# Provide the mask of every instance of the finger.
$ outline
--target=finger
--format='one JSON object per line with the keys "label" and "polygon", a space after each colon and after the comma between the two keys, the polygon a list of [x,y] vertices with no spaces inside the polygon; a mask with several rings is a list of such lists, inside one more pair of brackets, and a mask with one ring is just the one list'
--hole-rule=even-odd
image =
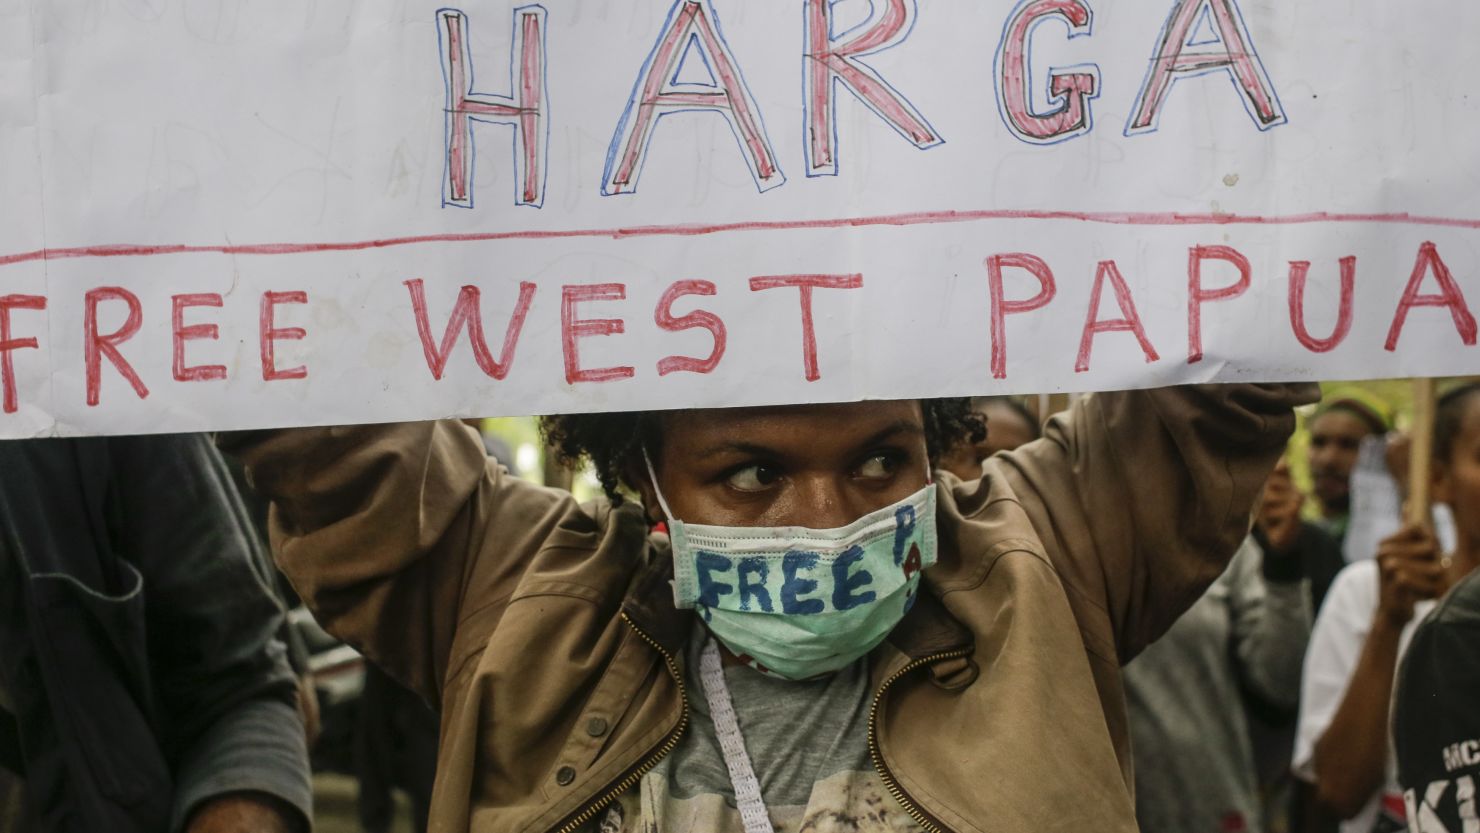
{"label": "finger", "polygon": [[1438,548],[1431,542],[1412,542],[1394,545],[1385,552],[1390,558],[1407,563],[1416,563],[1437,562],[1440,558]]}
{"label": "finger", "polygon": [[1425,576],[1405,571],[1401,571],[1398,578],[1399,588],[1412,599],[1425,600],[1437,598],[1443,592],[1445,583],[1443,576]]}
{"label": "finger", "polygon": [[1397,583],[1399,574],[1408,568],[1409,560],[1391,555],[1380,556],[1378,560],[1380,576],[1380,581],[1384,584],[1392,584]]}
{"label": "finger", "polygon": [[1428,532],[1422,525],[1414,524],[1405,524],[1401,529],[1381,541],[1380,549],[1390,545],[1396,545],[1418,541],[1422,541],[1430,537]]}
{"label": "finger", "polygon": [[1442,583],[1446,579],[1447,573],[1441,562],[1421,560],[1417,561],[1395,562],[1394,576],[1406,581],[1425,583],[1438,582]]}
{"label": "finger", "polygon": [[1442,567],[1438,559],[1416,558],[1406,558],[1396,557],[1391,560],[1389,572],[1395,573],[1399,571],[1420,575],[1429,575],[1443,573]]}
{"label": "finger", "polygon": [[1410,591],[1405,588],[1399,588],[1392,591],[1391,597],[1393,601],[1390,607],[1394,612],[1401,612],[1406,617],[1411,617],[1416,600]]}
{"label": "finger", "polygon": [[1405,566],[1405,569],[1413,575],[1425,581],[1443,582],[1447,576],[1447,571],[1439,560],[1414,562]]}
{"label": "finger", "polygon": [[1406,523],[1400,530],[1395,537],[1405,541],[1423,541],[1431,538],[1430,534],[1425,526],[1421,524],[1410,523]]}

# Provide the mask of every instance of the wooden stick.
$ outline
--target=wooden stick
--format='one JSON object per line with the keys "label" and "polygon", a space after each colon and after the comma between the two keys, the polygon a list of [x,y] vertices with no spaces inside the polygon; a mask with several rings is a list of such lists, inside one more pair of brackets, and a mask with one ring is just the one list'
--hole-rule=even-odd
{"label": "wooden stick", "polygon": [[1431,479],[1436,403],[1436,388],[1434,378],[1413,379],[1414,419],[1411,431],[1408,484],[1408,497],[1405,520],[1409,523],[1422,525],[1432,529],[1431,492]]}

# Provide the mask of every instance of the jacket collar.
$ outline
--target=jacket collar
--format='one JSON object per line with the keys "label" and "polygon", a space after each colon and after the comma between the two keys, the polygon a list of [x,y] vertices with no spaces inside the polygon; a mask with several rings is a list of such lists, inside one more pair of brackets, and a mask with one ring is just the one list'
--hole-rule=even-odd
{"label": "jacket collar", "polygon": [[927,570],[913,608],[887,637],[888,643],[910,660],[945,653],[953,653],[973,648],[974,640],[971,632],[948,612],[929,581]]}
{"label": "jacket collar", "polygon": [[674,574],[671,552],[667,536],[660,533],[649,535],[646,557],[629,587],[622,610],[628,620],[671,656],[680,656],[691,632],[694,615],[692,611],[680,610],[675,606],[672,585]]}

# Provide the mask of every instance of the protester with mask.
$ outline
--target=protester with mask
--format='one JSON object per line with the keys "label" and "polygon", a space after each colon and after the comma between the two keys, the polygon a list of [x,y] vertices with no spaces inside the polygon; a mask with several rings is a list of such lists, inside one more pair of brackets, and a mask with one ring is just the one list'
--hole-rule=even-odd
{"label": "protester with mask", "polygon": [[983,462],[995,453],[1015,449],[1041,436],[1039,421],[1018,399],[1011,397],[978,397],[971,400],[972,410],[984,418],[987,425],[986,438],[979,442],[962,442],[942,456],[938,467],[954,474],[963,480],[974,480],[981,476]]}
{"label": "protester with mask", "polygon": [[[568,456],[590,459],[608,498],[579,506],[567,494],[514,480],[487,462],[475,433],[455,422],[254,433],[231,438],[257,487],[273,499],[277,558],[324,624],[442,708],[443,732],[430,828],[442,830],[759,831],[837,823],[864,830],[1133,831],[1132,775],[1119,666],[1157,638],[1223,569],[1244,534],[1254,499],[1293,426],[1292,407],[1314,399],[1314,386],[1238,386],[1094,394],[1051,423],[1043,440],[989,460],[979,482],[929,474],[943,450],[981,430],[962,401],[913,401],[564,416],[545,421],[550,440]],[[666,521],[672,538],[650,530]]]}
{"label": "protester with mask", "polygon": [[7,833],[283,833],[309,830],[311,806],[304,724],[296,708],[297,682],[277,635],[284,616],[270,589],[272,577],[226,469],[208,440],[198,435],[0,442],[0,794],[0,831]]}
{"label": "protester with mask", "polygon": [[1437,411],[1434,451],[1434,497],[1451,505],[1462,540],[1458,552],[1444,554],[1430,530],[1410,525],[1383,541],[1376,558],[1352,564],[1338,577],[1315,624],[1306,661],[1295,763],[1297,770],[1313,781],[1319,803],[1343,819],[1342,833],[1403,830],[1405,813],[1387,741],[1395,670],[1416,628],[1449,586],[1470,572],[1480,561],[1472,550],[1480,539],[1480,492],[1475,474],[1480,458],[1480,386],[1465,386],[1441,398]]}

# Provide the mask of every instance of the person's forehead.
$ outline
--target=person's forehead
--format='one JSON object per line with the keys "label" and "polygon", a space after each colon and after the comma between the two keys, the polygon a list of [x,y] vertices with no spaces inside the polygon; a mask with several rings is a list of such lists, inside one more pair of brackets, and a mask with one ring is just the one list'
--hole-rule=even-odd
{"label": "person's forehead", "polygon": [[917,400],[900,400],[847,403],[825,403],[721,409],[697,409],[664,413],[662,423],[665,440],[696,439],[719,435],[732,436],[753,433],[786,433],[821,430],[840,431],[866,431],[873,427],[903,422],[923,425],[921,406]]}
{"label": "person's forehead", "polygon": [[1316,434],[1335,434],[1365,436],[1373,432],[1371,426],[1364,420],[1357,415],[1340,408],[1336,408],[1325,412],[1317,416],[1311,424],[1311,433]]}

